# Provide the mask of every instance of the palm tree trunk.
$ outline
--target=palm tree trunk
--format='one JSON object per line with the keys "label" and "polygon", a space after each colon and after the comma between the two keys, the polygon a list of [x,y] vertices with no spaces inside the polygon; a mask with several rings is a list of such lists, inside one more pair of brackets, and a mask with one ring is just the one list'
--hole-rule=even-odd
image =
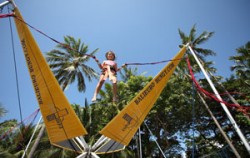
{"label": "palm tree trunk", "polygon": [[199,92],[198,95],[201,100],[208,111],[213,120],[219,129],[221,133],[231,148],[237,158],[241,158],[241,157],[237,151],[234,147],[233,145],[225,133],[215,117],[211,111],[209,107],[206,103],[202,96],[201,96]]}

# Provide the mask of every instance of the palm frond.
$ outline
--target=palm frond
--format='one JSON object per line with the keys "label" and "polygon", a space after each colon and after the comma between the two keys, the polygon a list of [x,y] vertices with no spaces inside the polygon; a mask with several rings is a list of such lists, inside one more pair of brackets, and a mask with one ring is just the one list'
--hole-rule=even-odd
{"label": "palm frond", "polygon": [[186,38],[186,36],[184,32],[179,29],[178,30],[178,31],[182,41],[182,44],[186,44],[187,43]]}
{"label": "palm frond", "polygon": [[217,54],[213,51],[209,49],[205,49],[196,47],[195,50],[197,52],[200,54],[203,54],[201,55],[205,57],[211,55],[215,55]]}
{"label": "palm frond", "polygon": [[197,36],[199,37],[195,39],[194,42],[195,45],[199,45],[204,43],[208,41],[210,37],[212,37],[214,33],[215,32],[210,32],[204,31],[201,35]]}
{"label": "palm frond", "polygon": [[77,76],[78,83],[77,81],[78,85],[78,91],[81,92],[86,90],[85,80],[81,72],[78,72],[76,76]]}
{"label": "palm frond", "polygon": [[188,39],[188,42],[192,42],[192,44],[194,40],[196,35],[195,32],[196,34],[196,27],[195,29],[196,25],[194,24],[190,31]]}

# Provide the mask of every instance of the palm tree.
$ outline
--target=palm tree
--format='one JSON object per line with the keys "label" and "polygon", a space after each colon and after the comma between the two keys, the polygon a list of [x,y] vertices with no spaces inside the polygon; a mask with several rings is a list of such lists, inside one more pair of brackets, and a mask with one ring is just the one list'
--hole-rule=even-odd
{"label": "palm tree", "polygon": [[92,68],[85,64],[98,50],[99,49],[96,49],[90,53],[88,54],[87,55],[88,50],[88,46],[83,43],[82,44],[80,39],[76,40],[72,37],[71,36],[67,36],[63,38],[65,43],[57,45],[58,50],[57,48],[49,52],[47,52],[47,56],[46,58],[51,68],[63,90],[68,86],[77,80],[78,88],[79,92],[85,92],[86,88],[84,75],[90,82],[93,78],[97,78],[97,73]]}
{"label": "palm tree", "polygon": [[235,63],[235,65],[231,66],[231,70],[234,71],[234,70],[236,71],[236,75],[243,81],[243,83],[249,86],[250,86],[250,41],[243,46],[236,49],[236,50],[238,54],[239,55],[233,56],[232,55],[229,59],[234,61]]}
{"label": "palm tree", "polygon": [[[208,145],[207,141],[208,135],[209,136],[207,132],[210,130],[211,131],[216,129],[218,128],[209,122],[213,122],[212,121],[209,116],[205,116],[208,114],[204,113],[205,112],[198,114],[201,116],[197,116],[198,113],[196,111],[196,118],[195,129],[198,133],[199,131],[199,136],[194,138],[197,143],[196,144],[200,151],[196,151],[196,152],[200,152],[200,154],[204,154],[212,151],[212,150],[208,148],[212,148],[216,149],[218,147],[211,142],[218,142],[222,144],[226,144],[226,143],[219,133],[215,132],[214,131],[214,136],[209,138],[210,139],[209,144],[211,145]],[[209,32],[203,31],[196,39],[195,36],[196,30],[194,25],[191,30],[189,36],[186,36],[183,32],[179,30],[179,33],[182,40],[182,43],[185,44],[190,43],[191,48],[193,49],[196,54],[206,70],[211,73],[211,72],[215,72],[215,68],[210,67],[212,63],[210,62],[206,62],[203,58],[209,55],[215,55],[215,53],[211,50],[198,47],[199,44],[202,44],[208,40],[215,33],[211,32]],[[209,100],[210,107],[211,107],[216,117],[222,125],[226,125],[224,124],[229,121],[220,113],[217,111],[221,111],[221,107],[217,106],[211,106],[211,104],[215,104]],[[193,66],[194,72],[199,72],[197,64],[195,64],[193,58],[190,58],[191,61]],[[203,86],[207,86],[207,82],[204,82]],[[197,99],[193,99],[199,102],[200,100],[198,97]],[[189,148],[191,143],[190,144],[186,146]],[[204,128],[204,124],[206,124],[206,128]],[[249,53],[249,46],[248,48],[248,55]],[[234,135],[234,133],[229,135]],[[248,59],[245,56],[246,60]],[[202,82],[202,79],[199,81]],[[237,57],[234,59],[238,59]],[[229,133],[228,130],[227,133]],[[249,62],[249,57],[248,60]],[[197,106],[199,105],[194,105]],[[202,109],[201,107],[200,110]],[[232,132],[234,131],[229,131]],[[211,132],[210,135],[211,137]]]}
{"label": "palm tree", "polygon": [[[182,47],[182,45],[186,45],[188,42],[189,44],[189,45],[194,51],[198,57],[203,63],[204,64],[203,66],[211,72],[215,72],[215,69],[211,67],[212,63],[213,62],[205,62],[205,58],[204,57],[211,55],[216,55],[216,53],[209,49],[205,49],[198,46],[206,42],[213,36],[214,32],[210,32],[204,31],[197,37],[196,36],[196,25],[193,25],[190,31],[189,35],[187,35],[182,31],[179,28],[178,30],[183,44],[179,46]],[[200,71],[194,61],[194,57],[193,59],[191,56],[190,61],[192,63],[194,72],[198,72]],[[179,68],[184,66],[183,62],[181,62]],[[187,53],[189,53],[189,50],[187,50]]]}
{"label": "palm tree", "polygon": [[204,56],[211,55],[215,55],[215,54],[212,50],[208,49],[204,49],[197,46],[201,44],[202,44],[208,41],[208,39],[215,33],[213,32],[209,32],[205,31],[201,33],[197,38],[196,35],[196,25],[193,25],[193,26],[190,31],[189,35],[187,37],[186,34],[184,32],[179,29],[178,29],[180,37],[181,37],[182,43],[182,44],[186,45],[184,44],[190,43],[190,45],[194,51],[198,53],[199,57],[202,58]]}

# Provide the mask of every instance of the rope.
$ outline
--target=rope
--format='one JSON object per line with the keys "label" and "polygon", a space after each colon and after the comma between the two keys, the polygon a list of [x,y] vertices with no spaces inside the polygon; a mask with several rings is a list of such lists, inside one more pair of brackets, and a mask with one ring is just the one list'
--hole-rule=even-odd
{"label": "rope", "polygon": [[189,71],[191,76],[191,78],[195,84],[196,88],[202,93],[209,97],[209,98],[221,103],[223,103],[228,106],[231,107],[233,107],[238,108],[236,109],[249,117],[248,111],[250,110],[250,107],[242,106],[238,104],[235,104],[229,103],[225,101],[219,99],[213,94],[207,91],[200,86],[198,82],[195,78],[192,70],[190,62],[188,58],[186,58],[186,59],[188,66]]}
{"label": "rope", "polygon": [[[80,53],[80,52],[72,48],[68,45],[60,42],[57,40],[46,34],[40,30],[39,30],[26,22],[17,16],[15,15],[12,16],[25,24],[39,33],[43,35],[56,43],[64,47],[65,48],[70,49],[72,51]],[[91,58],[96,59],[96,57],[92,55],[88,54],[83,54],[86,56],[93,57]]]}
{"label": "rope", "polygon": [[[75,52],[78,52],[79,54],[79,51],[70,47],[70,46],[61,42],[60,42],[57,40],[48,35],[29,24],[18,17],[14,15],[12,16],[24,23],[28,26],[36,31],[41,34],[48,38],[54,42],[62,46],[63,47]],[[140,63],[136,63],[138,62],[132,63],[127,63],[123,64],[123,65],[120,69],[128,65],[152,65],[159,64],[167,62],[173,61],[175,60],[165,60],[161,61],[152,62]],[[83,54],[86,56],[93,58],[97,63],[98,65],[99,63],[99,61],[97,57],[93,55],[87,54]],[[183,58],[179,59],[174,59],[177,60],[182,60]]]}
{"label": "rope", "polygon": [[250,100],[249,98],[247,98],[246,94],[239,92],[228,92],[220,94],[221,95],[235,94],[239,95],[243,97],[245,97],[243,98],[249,102],[250,102]]}
{"label": "rope", "polygon": [[11,17],[15,14],[11,13],[8,13],[10,14],[0,14],[0,18],[4,18]]}
{"label": "rope", "polygon": [[179,58],[181,59],[177,59],[171,60],[173,59],[169,60],[166,60],[154,62],[138,63],[125,63],[125,65],[152,65],[159,64],[172,61],[181,60],[184,58]]}

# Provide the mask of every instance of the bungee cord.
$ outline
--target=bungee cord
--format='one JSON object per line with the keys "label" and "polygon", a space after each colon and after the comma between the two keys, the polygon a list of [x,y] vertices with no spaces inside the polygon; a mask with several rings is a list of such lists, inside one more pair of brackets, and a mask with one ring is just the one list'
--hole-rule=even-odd
{"label": "bungee cord", "polygon": [[186,58],[187,63],[188,67],[191,77],[191,78],[193,81],[197,89],[202,93],[209,97],[209,98],[221,103],[223,103],[228,106],[231,107],[237,108],[236,109],[249,117],[250,117],[248,113],[248,112],[250,109],[250,107],[244,106],[238,105],[240,104],[235,104],[227,102],[223,100],[220,100],[218,97],[202,88],[199,84],[197,80],[195,79],[194,74],[192,70],[191,65],[189,59],[190,58]]}
{"label": "bungee cord", "polygon": [[[12,13],[13,14],[10,14],[2,17],[7,17],[12,16],[20,21],[24,23],[31,28],[44,36],[56,43],[62,46],[63,47],[75,52],[80,53],[78,50],[74,49],[68,45],[61,42],[48,35],[40,30],[34,27],[18,17],[16,15]],[[124,63],[122,67],[130,65],[152,65],[164,63],[169,62],[174,60],[169,59],[171,60],[166,60],[153,62],[149,62],[141,63],[137,62],[131,63]],[[99,61],[97,57],[93,55],[88,54],[84,54],[84,56],[87,56],[93,58],[98,64],[99,62]],[[178,60],[182,60],[183,58],[179,59],[175,59]]]}
{"label": "bungee cord", "polygon": [[154,65],[168,62],[172,61],[181,60],[185,58],[181,58],[179,59],[172,60],[172,59],[160,61],[152,62],[138,63],[125,63],[125,65]]}
{"label": "bungee cord", "polygon": [[0,14],[0,18],[4,18],[11,17],[15,14],[11,13],[7,13],[9,14]]}

